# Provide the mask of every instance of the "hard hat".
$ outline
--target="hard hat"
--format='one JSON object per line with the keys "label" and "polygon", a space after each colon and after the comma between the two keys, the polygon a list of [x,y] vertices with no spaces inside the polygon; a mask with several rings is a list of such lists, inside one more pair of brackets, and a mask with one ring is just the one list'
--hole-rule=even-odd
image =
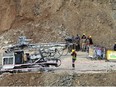
{"label": "hard hat", "polygon": [[85,35],[85,33],[82,34]]}
{"label": "hard hat", "polygon": [[73,50],[72,48],[72,52],[75,52],[74,48]]}
{"label": "hard hat", "polygon": [[90,38],[92,37],[90,36],[89,36]]}

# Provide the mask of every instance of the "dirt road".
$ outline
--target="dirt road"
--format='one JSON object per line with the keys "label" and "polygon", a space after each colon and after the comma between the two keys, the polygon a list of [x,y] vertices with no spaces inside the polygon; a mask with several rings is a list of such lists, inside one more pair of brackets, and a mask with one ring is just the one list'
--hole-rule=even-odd
{"label": "dirt road", "polygon": [[[114,70],[116,70],[116,62],[107,62],[104,60],[92,60],[89,58],[88,57],[88,53],[84,52],[78,52],[77,55],[77,59],[75,63],[75,70],[73,70],[74,71],[78,73],[90,73],[91,72],[96,73],[101,72],[99,73],[104,72],[102,73],[107,72]],[[55,71],[59,71],[58,72],[62,71],[66,71],[71,72],[72,71],[72,66],[71,64],[72,62],[70,54],[66,55],[68,56],[62,56],[61,58],[62,62],[61,66],[56,69]]]}
{"label": "dirt road", "polygon": [[[75,63],[75,70],[72,70],[72,59],[70,53],[66,56],[61,56],[60,60],[61,58],[61,66],[59,67],[53,67],[47,68],[57,73],[58,71],[58,73],[61,72],[69,72],[84,73],[103,73],[101,72],[105,73],[103,72],[115,71],[116,69],[116,62],[107,62],[104,60],[92,60],[89,58],[88,57],[88,53],[79,51],[78,53],[77,51],[77,59]],[[1,66],[1,60],[3,59],[0,59],[0,68]]]}

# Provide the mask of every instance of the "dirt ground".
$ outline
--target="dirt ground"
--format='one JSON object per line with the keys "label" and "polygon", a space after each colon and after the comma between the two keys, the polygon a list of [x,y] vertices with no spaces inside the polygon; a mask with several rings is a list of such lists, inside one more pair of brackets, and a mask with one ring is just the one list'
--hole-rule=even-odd
{"label": "dirt ground", "polygon": [[83,73],[66,73],[68,72],[56,73],[49,72],[45,73],[27,73],[11,74],[3,74],[0,78],[0,86],[116,86],[116,73],[85,73],[87,74]]}
{"label": "dirt ground", "polygon": [[[99,73],[104,72],[104,73],[114,70],[116,70],[116,62],[114,61],[110,62],[112,61],[108,62],[104,61],[106,60],[98,60],[92,59],[88,57],[88,53],[84,52],[77,52],[77,59],[75,63],[75,72],[80,73],[84,73],[82,72],[86,73],[90,73],[88,72],[92,73],[90,72],[95,73]],[[68,56],[62,56],[62,62],[61,66],[56,69],[56,72],[58,69],[58,73],[61,69],[61,71],[64,70],[70,72],[68,71],[72,71],[72,65],[71,64],[72,62],[70,54],[66,55]]]}
{"label": "dirt ground", "polygon": [[71,63],[71,58],[70,54],[67,56],[63,56],[61,57],[62,61],[62,65],[60,67],[56,68],[54,67],[46,68],[46,71],[42,72],[38,71],[39,72],[20,73],[4,73],[1,75],[0,76],[0,86],[116,86],[116,62],[105,62],[105,60],[92,60],[88,58],[88,54],[83,52],[78,52],[78,58],[77,56],[76,66],[75,70],[72,70]]}

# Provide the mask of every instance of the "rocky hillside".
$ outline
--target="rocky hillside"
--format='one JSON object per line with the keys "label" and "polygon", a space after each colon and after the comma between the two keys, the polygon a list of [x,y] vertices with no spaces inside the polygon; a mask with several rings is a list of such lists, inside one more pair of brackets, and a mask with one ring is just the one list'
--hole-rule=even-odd
{"label": "rocky hillside", "polygon": [[95,74],[89,73],[84,74],[82,73],[67,73],[63,72],[65,73],[25,73],[13,74],[9,74],[5,73],[7,74],[0,75],[0,86],[116,86],[116,73],[93,73]]}
{"label": "rocky hillside", "polygon": [[34,43],[35,42],[62,41],[65,36],[68,35],[76,35],[77,33],[81,35],[84,33],[88,36],[89,35],[91,35],[93,39],[95,44],[97,44],[111,48],[114,43],[116,39],[116,28],[115,30],[116,24],[116,0],[0,0],[0,44],[2,45],[7,43],[8,41],[8,44],[13,43],[15,43],[16,39],[21,35],[25,35],[29,38],[32,38]]}

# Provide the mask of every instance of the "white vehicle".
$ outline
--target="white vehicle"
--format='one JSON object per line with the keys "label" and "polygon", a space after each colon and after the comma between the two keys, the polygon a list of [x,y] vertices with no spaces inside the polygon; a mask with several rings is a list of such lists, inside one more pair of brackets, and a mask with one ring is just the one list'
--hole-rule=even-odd
{"label": "white vehicle", "polygon": [[[57,67],[61,65],[61,63],[60,59],[50,59],[44,58],[41,54],[39,55],[32,55],[31,57],[29,53],[23,53],[25,52],[21,50],[18,50],[13,52],[8,53],[4,53],[2,59],[2,67],[1,71],[4,72],[10,72],[17,71],[21,71],[25,70],[23,71],[27,70],[27,71],[31,69],[37,69],[41,67],[39,66],[43,67],[46,67],[53,66]],[[26,60],[25,58],[24,54],[25,55],[26,54]]]}

